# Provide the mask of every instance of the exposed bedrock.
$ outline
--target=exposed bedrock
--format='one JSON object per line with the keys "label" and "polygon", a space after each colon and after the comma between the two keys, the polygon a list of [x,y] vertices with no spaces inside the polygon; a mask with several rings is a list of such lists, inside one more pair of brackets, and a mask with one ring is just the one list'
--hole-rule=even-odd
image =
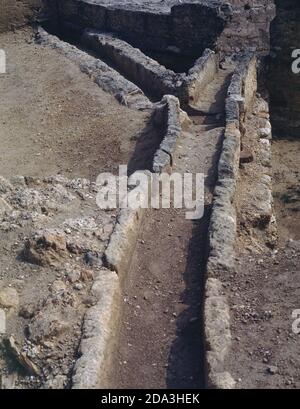
{"label": "exposed bedrock", "polygon": [[270,73],[268,82],[271,101],[271,116],[274,133],[284,137],[289,135],[300,137],[300,73],[297,74],[292,71],[292,62],[296,59],[291,57],[294,49],[300,49],[300,5],[299,0],[276,0],[277,11],[277,15],[271,27],[271,44],[272,50],[271,54]]}

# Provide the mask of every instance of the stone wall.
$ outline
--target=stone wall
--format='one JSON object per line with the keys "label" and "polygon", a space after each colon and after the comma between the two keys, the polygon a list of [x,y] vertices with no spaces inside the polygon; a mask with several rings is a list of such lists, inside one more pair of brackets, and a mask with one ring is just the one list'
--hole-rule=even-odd
{"label": "stone wall", "polygon": [[116,37],[112,34],[100,33],[94,31],[86,30],[81,39],[81,43],[90,49],[95,51],[99,57],[111,63],[120,72],[127,78],[148,92],[148,94],[156,98],[160,99],[167,94],[176,94],[176,82],[180,80],[180,76],[169,70],[144,54],[138,49],[133,47],[126,42]]}
{"label": "stone wall", "polygon": [[206,349],[206,383],[209,388],[226,389],[234,389],[235,381],[227,370],[225,360],[231,346],[230,311],[227,299],[224,293],[223,281],[226,276],[231,274],[235,267],[235,245],[237,230],[237,220],[235,204],[236,196],[236,186],[239,173],[239,166],[243,125],[247,112],[251,112],[257,88],[256,68],[257,64],[256,57],[250,52],[246,52],[236,61],[237,67],[231,80],[226,101],[226,127],[222,149],[218,167],[218,179],[214,194],[213,206],[209,230],[209,254],[207,266],[207,279],[205,291],[205,304],[204,313]]}
{"label": "stone wall", "polygon": [[251,48],[262,55],[266,55],[269,53],[270,45],[270,24],[275,16],[275,9],[274,0],[229,0],[233,10],[233,15],[230,24],[228,24],[220,37],[218,43],[218,48],[226,54],[237,52]]}
{"label": "stone wall", "polygon": [[112,34],[102,33],[92,30],[87,29],[81,37],[80,43],[92,50],[96,52],[99,57],[109,62],[123,75],[145,90],[153,97],[159,100],[166,94],[170,94],[178,97],[183,107],[187,107],[190,104],[197,102],[206,85],[211,82],[218,69],[219,61],[219,56],[213,51],[207,48],[201,57],[197,59],[194,65],[187,74],[173,72],[146,55],[139,49],[134,47]]}
{"label": "stone wall", "polygon": [[[124,5],[113,2],[101,2],[93,3],[86,0],[82,1],[76,0],[59,0],[59,20],[65,22],[70,22],[83,28],[88,27],[109,32],[117,33],[123,39],[140,48],[156,51],[168,51],[190,56],[200,57],[205,48],[213,48],[218,38],[230,17],[230,9],[222,2],[215,1],[214,3],[199,0],[191,4],[184,4],[176,5],[167,10],[159,6],[150,11],[146,9],[126,7],[126,1]],[[48,4],[54,8],[57,3],[53,0],[47,0]]]}
{"label": "stone wall", "polygon": [[275,138],[276,135],[284,137],[289,135],[293,136],[300,137],[300,74],[293,74],[291,67],[293,60],[291,54],[294,49],[300,49],[300,4],[299,0],[276,0],[277,10],[277,15],[271,27],[271,43],[272,49],[270,63],[270,73],[268,81],[270,97],[271,119]]}
{"label": "stone wall", "polygon": [[23,26],[34,19],[37,15],[41,6],[42,0],[20,0],[22,1],[14,0],[0,0],[0,32],[2,32],[13,29],[18,28]]}

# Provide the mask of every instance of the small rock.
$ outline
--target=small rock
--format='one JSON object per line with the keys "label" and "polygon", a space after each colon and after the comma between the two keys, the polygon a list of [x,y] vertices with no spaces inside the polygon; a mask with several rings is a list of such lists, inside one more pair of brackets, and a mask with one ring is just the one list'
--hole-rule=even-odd
{"label": "small rock", "polygon": [[33,317],[35,313],[35,306],[32,304],[27,304],[29,305],[25,305],[21,306],[20,310],[19,311],[19,316],[23,317],[21,318],[29,319],[33,318]]}
{"label": "small rock", "polygon": [[47,380],[47,381],[44,385],[43,389],[65,389],[66,386],[68,381],[67,377],[63,375],[58,375],[52,379]]}
{"label": "small rock", "polygon": [[40,375],[40,371],[38,367],[35,364],[21,348],[17,345],[15,340],[13,336],[11,336],[5,340],[6,347],[15,358],[22,367],[30,374],[35,376],[39,376]]}
{"label": "small rock", "polygon": [[75,283],[81,279],[81,271],[78,269],[74,269],[68,272],[67,273],[67,278],[70,283]]}
{"label": "small rock", "polygon": [[254,158],[252,153],[249,148],[245,147],[244,147],[240,154],[240,164],[253,162]]}
{"label": "small rock", "polygon": [[38,313],[29,326],[29,330],[30,338],[36,342],[48,340],[53,337],[58,337],[68,331],[70,327],[69,323],[63,320],[60,315],[56,314],[49,315],[46,310]]}
{"label": "small rock", "polygon": [[2,215],[6,213],[11,212],[13,210],[11,206],[2,198],[0,196],[0,215]]}
{"label": "small rock", "polygon": [[268,373],[272,375],[274,375],[278,373],[278,367],[273,365],[269,366],[268,366],[266,370],[267,372]]}
{"label": "small rock", "polygon": [[4,177],[0,176],[0,193],[5,193],[3,194],[7,193],[13,189],[13,187],[10,182],[6,179]]}
{"label": "small rock", "polygon": [[15,384],[17,379],[17,373],[13,373],[9,374],[2,374],[1,376],[1,380],[0,384],[1,389],[7,390],[11,390],[15,388]]}
{"label": "small rock", "polygon": [[4,310],[2,309],[0,309],[0,335],[6,333],[6,315]]}
{"label": "small rock", "polygon": [[26,241],[25,244],[23,254],[24,260],[34,264],[43,265],[52,265],[59,261],[61,258],[65,257],[67,253],[66,242],[64,234],[59,232],[53,231],[46,231],[38,234],[33,238]]}
{"label": "small rock", "polygon": [[89,296],[84,299],[83,300],[83,304],[89,307],[96,305],[97,301],[97,298],[92,296]]}
{"label": "small rock", "polygon": [[260,128],[258,132],[258,134],[260,138],[266,138],[270,139],[271,137],[272,131],[271,129],[266,127],[267,128]]}
{"label": "small rock", "polygon": [[17,175],[10,178],[10,182],[13,186],[18,187],[25,188],[26,186],[25,176]]}
{"label": "small rock", "polygon": [[8,287],[4,288],[3,287],[1,291],[0,292],[0,306],[4,307],[5,308],[17,308],[19,304],[19,297],[17,292],[14,288]]}
{"label": "small rock", "polygon": [[85,282],[92,281],[93,281],[94,277],[94,274],[92,270],[89,270],[85,269],[80,272],[80,277],[81,281]]}
{"label": "small rock", "polygon": [[86,253],[84,257],[85,262],[91,266],[96,267],[102,267],[103,263],[101,257],[98,256],[98,254],[95,254],[89,251],[89,252]]}
{"label": "small rock", "polygon": [[51,286],[51,291],[55,293],[64,292],[66,289],[66,284],[61,280],[55,280]]}

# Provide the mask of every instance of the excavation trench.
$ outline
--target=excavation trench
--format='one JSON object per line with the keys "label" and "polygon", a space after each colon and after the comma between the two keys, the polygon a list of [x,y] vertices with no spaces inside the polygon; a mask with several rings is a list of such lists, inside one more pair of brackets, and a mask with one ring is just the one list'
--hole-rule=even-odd
{"label": "excavation trench", "polygon": [[[181,173],[201,173],[205,174],[205,207],[204,216],[195,222],[185,219],[185,211],[176,209],[148,210],[144,217],[130,265],[122,284],[122,300],[120,332],[108,385],[115,388],[203,388],[205,384],[205,349],[203,331],[203,310],[205,274],[207,255],[207,238],[214,188],[216,183],[218,162],[223,139],[225,123],[225,99],[232,71],[232,66],[218,71],[211,83],[207,84],[201,95],[201,98],[190,111],[191,124],[184,131],[179,139],[172,159],[173,171]],[[133,170],[142,169],[144,144],[156,145],[147,136],[138,142],[134,158],[142,157],[139,166],[134,166]],[[149,164],[144,163],[144,168],[149,169]],[[73,35],[72,42],[77,37]],[[91,52],[97,57],[98,53]]]}
{"label": "excavation trench", "polygon": [[[205,384],[205,350],[203,330],[203,311],[205,276],[207,253],[207,236],[209,225],[213,194],[217,176],[217,167],[225,128],[225,99],[232,71],[232,67],[218,71],[213,81],[204,88],[201,98],[191,110],[191,124],[182,134],[177,143],[176,150],[172,158],[172,171],[182,173],[202,173],[206,176],[205,183],[205,210],[202,219],[193,222],[185,219],[185,212],[173,209],[155,210],[147,210],[139,233],[135,250],[122,287],[122,296],[121,321],[118,345],[114,358],[109,385],[115,388],[203,388]],[[137,148],[136,157],[143,153],[143,142]],[[149,88],[145,89],[140,81],[137,85],[149,96]],[[126,70],[117,70],[126,77]],[[109,60],[105,59],[112,67],[117,68]],[[147,137],[144,142],[152,144]],[[91,52],[95,57],[98,53]]]}
{"label": "excavation trench", "polygon": [[[181,173],[202,173],[206,174],[205,185],[205,212],[201,219],[193,222],[185,219],[185,212],[173,209],[155,210],[148,210],[143,221],[132,260],[123,284],[123,303],[118,346],[115,351],[109,385],[118,388],[201,388],[205,386],[204,344],[202,315],[207,251],[207,233],[209,224],[213,193],[216,182],[218,162],[223,138],[225,122],[224,112],[225,106],[225,97],[231,72],[229,68],[219,70],[212,81],[203,91],[201,99],[193,108],[189,127],[182,132],[173,155],[173,171]],[[143,115],[145,129],[135,142],[131,139],[125,156],[129,157],[129,174],[139,169],[151,169],[153,157],[160,144],[163,130],[154,127],[147,114]],[[118,164],[110,162],[111,166],[108,170],[115,172]],[[19,335],[22,343],[23,336]],[[131,150],[135,144],[135,151]],[[27,386],[32,387],[29,381]]]}
{"label": "excavation trench", "polygon": [[[188,87],[185,83],[189,77],[192,68],[196,67],[197,58],[180,54],[172,53],[166,49],[165,51],[157,52],[142,48],[136,48],[132,44],[125,41],[120,37],[113,33],[107,33],[90,29],[83,29],[70,23],[55,24],[48,21],[43,23],[43,28],[51,34],[56,36],[60,39],[69,43],[92,56],[101,60],[128,80],[137,85],[152,102],[159,102],[164,95],[169,94],[176,95],[187,109],[186,99],[189,98],[185,95]],[[198,58],[203,54],[200,51]]]}
{"label": "excavation trench", "polygon": [[[201,219],[193,222],[185,219],[185,212],[173,209],[155,210],[148,210],[142,224],[133,258],[123,288],[123,301],[119,344],[116,353],[110,383],[114,388],[201,388],[205,387],[203,320],[202,312],[207,252],[207,235],[210,218],[213,192],[216,181],[217,166],[224,133],[224,113],[225,95],[230,75],[230,70],[220,70],[211,84],[207,86],[203,93],[203,101],[197,107],[201,115],[194,111],[191,125],[180,137],[173,160],[173,172],[205,173],[205,212]],[[210,113],[212,104],[216,113]]]}

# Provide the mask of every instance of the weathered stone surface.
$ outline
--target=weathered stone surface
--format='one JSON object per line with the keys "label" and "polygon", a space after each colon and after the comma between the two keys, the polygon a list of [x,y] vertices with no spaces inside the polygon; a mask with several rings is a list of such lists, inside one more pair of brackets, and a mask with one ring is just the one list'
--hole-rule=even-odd
{"label": "weathered stone surface", "polygon": [[[87,1],[80,2],[73,0],[60,0],[59,5],[59,12],[64,21],[70,21],[84,27],[88,24],[92,28],[120,34],[124,40],[131,42],[136,47],[160,51],[164,51],[171,46],[186,55],[194,55],[198,57],[205,49],[213,46],[218,36],[223,30],[231,14],[231,10],[227,3],[219,1],[214,2],[198,0],[191,0],[186,3],[178,0],[160,1],[134,1],[98,0],[94,4]],[[149,27],[152,28],[149,34]]]}
{"label": "weathered stone surface", "polygon": [[222,371],[223,369],[224,360],[231,344],[230,321],[229,307],[226,298],[222,294],[222,285],[217,279],[209,278],[206,284],[206,294],[207,296],[205,304],[205,333],[207,345],[207,361],[210,371],[215,374]]}
{"label": "weathered stone surface", "polygon": [[60,314],[54,314],[48,309],[42,311],[35,316],[29,326],[30,339],[37,341],[45,340],[49,339],[53,337],[58,337],[64,333],[69,330],[69,324],[67,320],[64,320],[64,317]]}
{"label": "weathered stone surface", "polygon": [[120,275],[121,279],[123,279],[132,256],[132,253],[135,247],[139,227],[143,217],[144,209],[129,209],[121,209],[118,219],[106,250],[105,253],[106,262],[109,267]]}
{"label": "weathered stone surface", "polygon": [[245,146],[243,146],[243,148],[240,154],[240,163],[243,164],[253,162],[254,158],[252,151],[247,147]]}
{"label": "weathered stone surface", "polygon": [[64,233],[58,231],[52,230],[54,231],[49,230],[43,232],[37,233],[33,238],[29,239],[25,242],[23,253],[24,260],[34,264],[43,265],[41,266],[49,265],[53,265],[59,261],[63,258],[67,256],[67,246],[66,239]]}
{"label": "weathered stone surface", "polygon": [[61,375],[57,375],[57,376],[51,379],[47,380],[48,381],[44,384],[43,389],[54,389],[58,390],[65,389],[68,383],[68,379],[67,376]]}
{"label": "weathered stone surface", "polygon": [[269,139],[264,138],[259,141],[260,145],[260,151],[259,153],[261,164],[266,167],[270,168],[271,166],[271,144]]}
{"label": "weathered stone surface", "polygon": [[235,246],[237,227],[236,209],[234,203],[236,186],[239,168],[241,139],[240,129],[242,129],[243,121],[246,112],[252,112],[257,83],[256,76],[256,60],[251,53],[247,53],[239,58],[236,70],[232,77],[228,92],[226,104],[226,130],[218,170],[218,181],[215,189],[213,205],[209,230],[209,254],[207,266],[207,275],[205,309],[205,334],[207,346],[206,355],[206,361],[208,369],[208,376],[207,383],[210,388],[235,388],[235,382],[226,370],[224,362],[230,346],[231,340],[229,307],[225,296],[222,291],[222,282],[218,280],[225,274],[230,273],[234,267]]}
{"label": "weathered stone surface", "polygon": [[0,309],[0,335],[2,335],[6,333],[6,314],[4,310],[2,309]]}
{"label": "weathered stone surface", "polygon": [[0,289],[0,306],[6,308],[12,308],[16,309],[18,307],[19,303],[19,296],[17,291],[13,288],[9,287],[5,287],[5,288]]}
{"label": "weathered stone surface", "polygon": [[238,171],[240,150],[241,138],[240,132],[236,128],[232,131],[227,127],[225,131],[223,145],[218,167],[218,171],[219,179],[222,180],[226,178],[230,178],[234,179]]}
{"label": "weathered stone surface", "polygon": [[180,104],[178,99],[171,95],[165,95],[160,103],[155,110],[163,112],[159,116],[161,120],[161,124],[160,125],[165,131],[162,141],[159,148],[155,154],[153,162],[153,171],[156,173],[160,173],[164,170],[167,170],[169,166],[172,166],[172,159],[175,149],[177,141],[182,131],[182,120],[185,127],[187,123],[186,116],[182,112],[180,108]]}
{"label": "weathered stone surface", "polygon": [[97,31],[86,30],[81,39],[83,44],[96,51],[98,55],[110,61],[124,76],[140,86],[151,95],[161,98],[166,94],[172,94],[176,93],[176,84],[178,75],[162,66],[158,62],[147,56],[140,50],[121,40],[112,34],[95,32]]}
{"label": "weathered stone surface", "polygon": [[262,138],[266,138],[271,139],[272,134],[272,130],[270,125],[269,127],[261,128],[259,130],[259,137]]}
{"label": "weathered stone surface", "polygon": [[214,374],[211,380],[211,386],[214,387],[216,386],[217,384],[219,389],[234,389],[236,385],[236,381],[234,380],[229,372],[218,372]]}
{"label": "weathered stone surface", "polygon": [[222,267],[226,269],[229,269],[233,267],[234,259],[234,246],[236,235],[236,215],[235,210],[232,205],[232,197],[229,192],[234,192],[235,188],[235,184],[233,180],[229,188],[229,181],[227,186],[219,186],[216,188],[211,221],[209,232],[209,247],[210,255],[208,263],[208,269],[212,275],[215,267],[216,268]]}
{"label": "weathered stone surface", "polygon": [[1,216],[6,213],[12,211],[12,207],[2,198],[0,196],[0,216]]}
{"label": "weathered stone surface", "polygon": [[0,174],[0,194],[4,194],[7,193],[13,189],[13,187],[11,183],[6,179],[2,176]]}
{"label": "weathered stone surface", "polygon": [[214,77],[217,71],[219,63],[219,55],[209,49],[206,49],[201,57],[196,61],[194,65],[189,71],[183,82],[184,91],[181,92],[180,98],[182,102],[186,104],[195,105],[201,96],[201,94],[208,83],[210,83]]}
{"label": "weathered stone surface", "polygon": [[273,209],[272,207],[273,203],[272,190],[271,185],[272,187],[272,182],[271,177],[267,175],[263,175],[260,182],[257,187],[255,193],[254,201],[251,205],[250,212],[249,210],[249,215],[251,219],[254,226],[260,226],[262,227],[267,225],[270,223],[273,213]]}
{"label": "weathered stone surface", "polygon": [[107,378],[110,366],[111,353],[114,349],[114,341],[118,324],[119,315],[120,291],[120,285],[118,276],[115,272],[107,270],[101,270],[96,277],[92,289],[92,295],[98,300],[96,305],[92,307],[87,311],[84,322],[83,331],[83,335],[80,347],[81,357],[77,360],[74,371],[73,380],[73,389],[96,389],[108,387],[107,382]]}

